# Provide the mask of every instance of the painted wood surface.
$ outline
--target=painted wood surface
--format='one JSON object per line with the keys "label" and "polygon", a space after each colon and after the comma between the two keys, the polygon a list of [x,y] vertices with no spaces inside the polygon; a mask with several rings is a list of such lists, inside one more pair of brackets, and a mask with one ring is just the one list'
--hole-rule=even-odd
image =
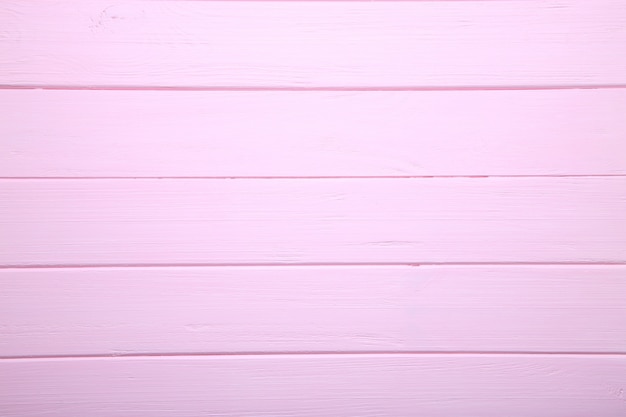
{"label": "painted wood surface", "polygon": [[416,179],[323,179],[141,180],[3,180],[0,187],[0,232],[12,238],[0,242],[0,264],[7,266],[229,264],[396,263],[596,263],[600,262],[621,263],[626,262],[626,177],[579,178],[438,178]]}
{"label": "painted wood surface", "polygon": [[626,3],[618,0],[406,1],[38,1],[0,1],[0,322],[0,417],[407,417],[622,417],[626,415],[626,123]]}
{"label": "painted wood surface", "polygon": [[3,150],[0,154],[0,177],[187,177],[418,176],[493,175],[614,175],[626,173],[626,121],[626,89],[595,90],[461,91],[369,91],[365,92],[223,91],[102,91],[0,90],[0,134]]}
{"label": "painted wood surface", "polygon": [[501,417],[505,412],[508,417],[623,417],[626,413],[624,387],[626,383],[626,360],[623,356],[497,355],[276,355],[266,356],[126,358],[98,359],[4,361],[0,363],[0,373],[13,377],[0,379],[0,402],[4,417],[44,416],[55,417],[181,417],[204,416],[243,417],[271,416],[300,417],[334,416],[339,417],[382,417],[415,416],[446,417],[464,415],[475,417]]}
{"label": "painted wood surface", "polygon": [[400,352],[404,351],[549,352],[626,352],[626,266],[545,266],[297,267],[274,267],[16,269],[0,269],[0,357],[92,355],[182,354],[245,352]]}
{"label": "painted wood surface", "polygon": [[626,42],[626,6],[622,0],[499,1],[327,2],[135,1],[112,3],[108,1],[73,1],[37,2],[22,0],[3,1],[0,10],[2,33],[0,40],[0,84],[10,86],[101,87],[340,87],[405,87],[416,88],[509,87],[626,85],[626,54],[622,53]]}

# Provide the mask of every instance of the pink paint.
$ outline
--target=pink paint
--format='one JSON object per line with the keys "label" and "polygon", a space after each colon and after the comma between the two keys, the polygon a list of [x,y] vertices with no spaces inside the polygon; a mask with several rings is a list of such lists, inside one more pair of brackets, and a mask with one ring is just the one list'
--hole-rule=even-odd
{"label": "pink paint", "polygon": [[624,161],[624,115],[626,111],[626,89],[569,89],[564,90],[460,91],[362,91],[356,92],[296,91],[134,91],[0,90],[0,134],[5,152],[0,153],[0,177],[240,177],[451,176],[620,175],[626,173]]}
{"label": "pink paint", "polygon": [[[625,320],[626,266],[616,266],[371,266],[185,267],[10,269],[0,271],[0,317],[13,319],[2,321],[0,357],[66,355],[123,355],[162,354],[286,352],[432,352],[436,351],[495,352],[621,352],[624,348],[623,324]],[[564,317],[568,318],[569,325],[563,326]]]}
{"label": "pink paint", "polygon": [[379,415],[384,416],[413,415],[417,412],[434,417],[446,417],[466,414],[490,417],[500,417],[504,409],[510,417],[588,416],[597,414],[609,417],[622,417],[626,408],[623,388],[626,377],[626,361],[622,355],[583,356],[541,355],[410,354],[320,355],[299,354],[295,355],[250,355],[119,358],[93,358],[44,360],[36,359],[4,360],[3,372],[13,376],[11,381],[2,380],[0,398],[6,416],[29,416],[45,410],[50,417],[80,416],[89,413],[99,417],[118,416],[184,417],[201,414],[234,417],[259,415],[311,417],[330,415],[342,417]]}
{"label": "pink paint", "polygon": [[388,87],[405,88],[558,87],[626,84],[626,54],[620,53],[626,40],[626,11],[621,0],[507,1],[347,1],[162,1],[140,0],[114,3],[104,0],[37,2],[22,0],[4,0],[0,10],[4,33],[0,65],[4,69],[0,84],[15,86],[93,87],[227,88],[324,87],[339,88]]}
{"label": "pink paint", "polygon": [[2,180],[4,198],[0,204],[0,218],[5,219],[4,232],[14,238],[0,243],[0,263],[10,266],[280,265],[307,264],[362,264],[531,263],[626,263],[626,201],[623,197],[626,177],[615,177],[450,178],[250,179],[140,179]]}
{"label": "pink paint", "polygon": [[133,1],[35,2],[12,0],[0,3],[0,138],[0,375],[1,417],[189,417],[193,416],[392,417],[417,415],[431,417],[623,417],[626,413],[626,155],[624,115],[626,111],[626,7],[621,0],[505,1]]}

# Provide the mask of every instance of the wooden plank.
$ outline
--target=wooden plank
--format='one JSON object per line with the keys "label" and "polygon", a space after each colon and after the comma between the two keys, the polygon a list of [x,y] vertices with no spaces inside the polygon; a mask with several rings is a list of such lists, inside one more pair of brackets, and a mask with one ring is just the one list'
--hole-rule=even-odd
{"label": "wooden plank", "polygon": [[0,90],[0,134],[3,150],[0,154],[0,177],[130,177],[327,176],[580,175],[605,175],[626,174],[626,123],[626,89],[602,90],[458,91],[277,92],[261,91],[92,91]]}
{"label": "wooden plank", "polygon": [[0,233],[11,238],[0,240],[0,264],[4,266],[242,264],[381,263],[590,263],[626,261],[626,177],[560,178],[313,179],[239,179],[51,180],[3,180],[0,184]]}
{"label": "wooden plank", "polygon": [[428,88],[527,86],[626,85],[626,6],[622,0],[563,0],[408,2],[324,2],[136,1],[113,4],[104,0],[39,2],[10,0],[1,4],[0,84],[14,86],[142,87],[362,87],[375,86]]}
{"label": "wooden plank", "polygon": [[162,268],[0,269],[0,357],[87,355],[179,354],[243,352],[459,352],[626,352],[626,266],[468,266],[369,267],[212,267]]}
{"label": "wooden plank", "polygon": [[584,416],[623,417],[626,413],[623,387],[626,383],[626,358],[622,356],[498,355],[281,355],[271,356],[128,358],[0,361],[0,407],[4,417],[19,417],[41,415],[49,417],[87,416],[100,417],[173,417],[206,416],[241,417],[265,416],[314,417],[325,416],[348,417],[386,417],[409,416],[445,417],[465,415],[476,417],[527,417]]}

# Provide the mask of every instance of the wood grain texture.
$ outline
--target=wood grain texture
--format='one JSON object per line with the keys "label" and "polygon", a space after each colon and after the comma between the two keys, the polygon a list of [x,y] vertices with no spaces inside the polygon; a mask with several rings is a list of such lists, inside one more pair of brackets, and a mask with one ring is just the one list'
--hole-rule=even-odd
{"label": "wood grain texture", "polygon": [[440,355],[316,355],[293,356],[233,357],[127,358],[68,360],[0,361],[0,407],[3,417],[18,417],[42,415],[50,417],[190,417],[195,416],[251,417],[264,416],[297,417],[387,417],[410,416],[447,417],[453,416],[494,417],[584,417],[592,416],[623,417],[626,413],[624,390],[626,382],[626,358],[622,356],[606,356]]}
{"label": "wood grain texture", "polygon": [[388,176],[519,175],[605,175],[626,174],[626,123],[626,89],[596,90],[337,92],[111,91],[0,90],[0,134],[3,150],[0,154],[0,177],[157,177]]}
{"label": "wood grain texture", "polygon": [[359,87],[376,86],[428,88],[440,87],[626,85],[626,7],[621,0],[500,1],[336,2],[270,2],[140,1],[112,3],[108,1],[75,1],[35,2],[23,0],[2,1],[0,16],[2,34],[0,41],[0,84],[17,86],[138,87]]}
{"label": "wood grain texture", "polygon": [[504,417],[622,417],[626,415],[626,124],[626,4],[620,0],[430,1],[131,1],[0,1],[0,210],[0,416],[5,417]]}
{"label": "wood grain texture", "polygon": [[417,351],[536,352],[626,352],[626,266],[478,266],[468,267],[430,266],[412,267],[226,267],[66,269],[0,269],[0,357],[88,355],[179,354],[249,352],[413,352]]}
{"label": "wood grain texture", "polygon": [[0,264],[7,266],[34,265],[253,264],[352,263],[444,263],[567,262],[626,262],[626,178],[569,178],[308,179],[125,180],[4,180],[0,185],[0,233],[11,238],[0,241]]}

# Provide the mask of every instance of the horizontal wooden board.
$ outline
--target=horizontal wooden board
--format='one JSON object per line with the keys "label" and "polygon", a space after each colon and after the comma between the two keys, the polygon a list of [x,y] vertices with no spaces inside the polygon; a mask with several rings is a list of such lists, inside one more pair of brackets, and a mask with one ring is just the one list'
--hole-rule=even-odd
{"label": "horizontal wooden board", "polygon": [[531,352],[626,352],[626,266],[484,266],[462,267],[429,266],[413,267],[230,267],[63,269],[0,269],[0,357],[70,355],[109,355],[253,352],[410,352],[420,351]]}
{"label": "horizontal wooden board", "polygon": [[0,134],[3,150],[0,154],[0,177],[132,177],[325,176],[580,175],[626,174],[626,122],[626,89],[588,90],[343,92],[245,91],[98,91],[0,90]]}
{"label": "horizontal wooden board", "polygon": [[626,262],[626,177],[594,178],[559,178],[302,179],[40,180],[4,180],[0,182],[0,235],[11,238],[0,239],[0,264],[5,266],[100,265],[376,263],[537,263],[556,262],[571,263]]}
{"label": "horizontal wooden board", "polygon": [[490,417],[621,417],[625,415],[626,356],[492,355],[293,355],[295,356],[119,358],[108,359],[0,361],[0,407],[3,417],[45,416],[50,417],[180,417],[203,416],[238,417],[276,416],[285,417],[387,417],[410,416],[446,417],[455,416]]}
{"label": "horizontal wooden board", "polygon": [[0,5],[0,84],[14,86],[143,87],[357,87],[378,86],[401,87],[442,87],[614,85],[626,85],[626,6],[622,0],[580,0],[362,2],[320,2],[140,1],[112,3],[104,0],[37,2],[25,0],[8,0]]}

